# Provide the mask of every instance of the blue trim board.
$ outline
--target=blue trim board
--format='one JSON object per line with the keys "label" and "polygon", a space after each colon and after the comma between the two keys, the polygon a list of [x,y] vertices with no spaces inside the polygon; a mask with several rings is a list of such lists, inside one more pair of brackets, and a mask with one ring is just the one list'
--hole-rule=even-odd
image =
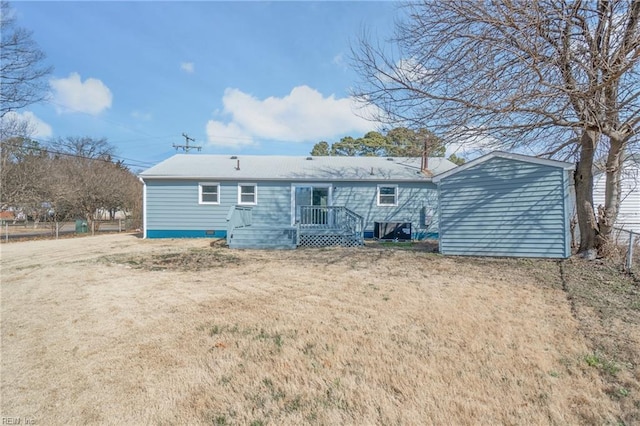
{"label": "blue trim board", "polygon": [[227,230],[147,230],[146,235],[147,238],[226,238]]}
{"label": "blue trim board", "polygon": [[[227,234],[226,230],[147,230],[146,235],[147,238],[226,238]],[[413,233],[412,240],[437,239],[439,238],[438,232],[419,232],[417,233]],[[364,231],[364,239],[374,239],[374,231]]]}
{"label": "blue trim board", "polygon": [[412,234],[412,239],[417,240],[435,240],[439,239],[439,232],[434,232],[420,231]]}

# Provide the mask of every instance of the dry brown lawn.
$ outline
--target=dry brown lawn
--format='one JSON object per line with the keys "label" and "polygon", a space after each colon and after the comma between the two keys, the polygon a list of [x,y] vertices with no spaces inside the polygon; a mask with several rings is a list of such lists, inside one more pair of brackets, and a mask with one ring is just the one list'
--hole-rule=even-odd
{"label": "dry brown lawn", "polygon": [[[1,415],[43,424],[229,424],[252,425],[321,424],[509,424],[516,425],[631,424],[640,420],[640,379],[631,358],[639,348],[637,314],[621,322],[629,346],[619,350],[618,360],[607,358],[616,348],[596,347],[587,330],[604,322],[584,323],[580,317],[597,318],[580,299],[583,293],[562,282],[559,263],[549,261],[448,258],[422,250],[391,249],[374,245],[360,249],[303,249],[292,251],[233,251],[207,240],[142,240],[128,234],[70,239],[9,243],[1,246]],[[564,273],[582,268],[568,262]]]}

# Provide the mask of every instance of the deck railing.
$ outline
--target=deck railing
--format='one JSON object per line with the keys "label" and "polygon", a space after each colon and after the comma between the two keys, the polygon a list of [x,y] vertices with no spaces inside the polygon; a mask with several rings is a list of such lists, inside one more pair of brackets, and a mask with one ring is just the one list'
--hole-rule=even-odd
{"label": "deck railing", "polygon": [[320,229],[345,231],[352,234],[362,242],[363,240],[363,233],[364,221],[363,217],[343,206],[300,206],[300,218],[298,222],[298,226],[301,231],[308,229]]}
{"label": "deck railing", "polygon": [[252,207],[242,206],[236,205],[231,207],[228,213],[226,218],[227,224],[227,244],[229,244],[231,237],[232,239],[233,231],[237,228],[241,228],[249,226],[252,224]]}
{"label": "deck railing", "polygon": [[344,207],[345,221],[347,224],[348,229],[352,230],[354,234],[357,238],[359,244],[364,244],[364,218],[356,213]]}

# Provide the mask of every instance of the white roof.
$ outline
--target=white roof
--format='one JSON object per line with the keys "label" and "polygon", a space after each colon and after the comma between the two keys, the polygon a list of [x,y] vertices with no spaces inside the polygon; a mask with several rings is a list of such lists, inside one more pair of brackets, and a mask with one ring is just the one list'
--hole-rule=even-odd
{"label": "white roof", "polygon": [[439,174],[433,178],[433,182],[437,183],[437,182],[454,174],[476,166],[493,158],[503,158],[532,163],[541,165],[561,168],[565,170],[575,170],[575,164],[565,162],[540,158],[519,154],[502,152],[500,151],[495,151],[464,164],[463,165]]}
{"label": "white roof", "polygon": [[[298,156],[214,155],[196,154],[177,154],[139,174],[144,179],[191,179],[240,180],[272,180],[305,181],[313,180],[346,181],[362,180],[377,181],[383,180],[406,181],[431,181],[431,176],[420,172],[421,158],[410,158],[319,156],[310,157]],[[428,170],[434,175],[455,168],[455,164],[441,157],[429,157],[428,162]]]}

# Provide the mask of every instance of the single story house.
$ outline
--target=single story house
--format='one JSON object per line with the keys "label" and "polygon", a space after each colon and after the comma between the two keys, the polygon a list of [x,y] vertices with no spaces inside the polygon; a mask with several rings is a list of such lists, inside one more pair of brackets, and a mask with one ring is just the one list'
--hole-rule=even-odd
{"label": "single story house", "polygon": [[454,255],[531,257],[550,258],[568,258],[571,254],[570,222],[573,212],[573,176],[574,164],[502,152],[494,152],[438,175],[432,179],[438,185],[439,203],[439,246],[441,254]]}
{"label": "single story house", "polygon": [[455,168],[455,164],[443,158],[319,157],[178,154],[139,174],[144,186],[144,211],[143,230],[145,238],[207,237],[226,237],[231,247],[255,247],[291,248],[301,245],[361,245],[362,238],[373,237],[381,224],[396,223],[415,240],[437,234],[437,189],[432,180],[433,176]]}

